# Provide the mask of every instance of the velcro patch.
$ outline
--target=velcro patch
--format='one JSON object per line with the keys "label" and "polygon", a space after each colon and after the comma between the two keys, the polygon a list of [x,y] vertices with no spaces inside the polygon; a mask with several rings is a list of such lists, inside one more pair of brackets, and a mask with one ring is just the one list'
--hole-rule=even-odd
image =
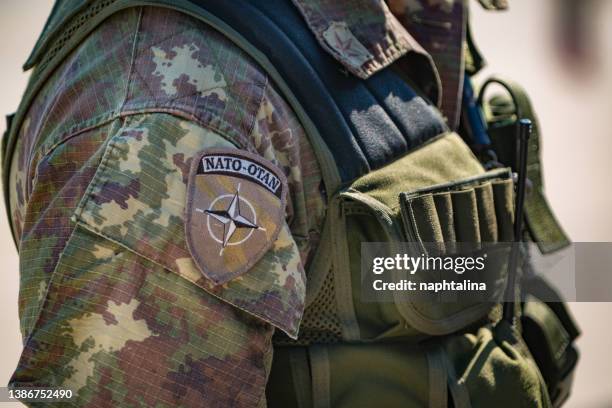
{"label": "velcro patch", "polygon": [[185,223],[187,243],[192,256],[204,276],[217,284],[223,284],[249,270],[270,248],[276,239],[284,219],[287,188],[286,177],[282,172],[265,159],[244,151],[224,148],[226,149],[209,149],[199,153],[194,159],[189,176]]}

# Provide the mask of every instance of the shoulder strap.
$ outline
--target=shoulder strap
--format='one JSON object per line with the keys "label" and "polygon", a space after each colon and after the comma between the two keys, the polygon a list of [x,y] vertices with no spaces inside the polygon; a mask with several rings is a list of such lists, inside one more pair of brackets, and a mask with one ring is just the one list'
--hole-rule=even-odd
{"label": "shoulder strap", "polygon": [[268,68],[272,67],[289,87],[310,119],[315,125],[335,161],[342,183],[347,183],[375,168],[379,168],[413,148],[446,130],[445,123],[436,110],[415,93],[393,68],[387,68],[364,80],[345,72],[336,60],[323,50],[296,7],[286,0],[237,0],[231,1],[190,0],[192,4],[213,15],[239,34],[250,45],[248,49],[255,49],[264,54],[269,61]]}

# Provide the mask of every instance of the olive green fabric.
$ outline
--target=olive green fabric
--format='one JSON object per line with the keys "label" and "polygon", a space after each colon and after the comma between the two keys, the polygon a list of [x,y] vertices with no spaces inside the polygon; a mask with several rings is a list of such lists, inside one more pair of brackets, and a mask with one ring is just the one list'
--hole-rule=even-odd
{"label": "olive green fabric", "polygon": [[366,194],[395,211],[399,210],[399,193],[410,191],[452,181],[473,177],[485,173],[484,169],[468,147],[456,133],[448,133],[408,153],[402,158],[382,168],[367,174],[352,183],[348,191],[354,191],[362,194]]}
{"label": "olive green fabric", "polygon": [[514,234],[513,224],[514,222],[514,209],[512,197],[514,193],[513,184],[501,181],[491,183],[492,184],[495,206],[495,211],[497,216],[498,236],[498,240],[501,242],[508,242],[512,241]]}
{"label": "olive green fabric", "polygon": [[503,320],[495,328],[483,327],[474,334],[452,336],[443,342],[444,351],[457,378],[451,378],[450,388],[465,388],[469,396],[469,400],[455,406],[460,407],[490,407],[493,400],[497,408],[536,407],[551,407],[545,384],[526,346],[516,331]]}
{"label": "olive green fabric", "polygon": [[573,343],[580,333],[572,317],[564,304],[559,302],[547,303],[539,300],[537,296],[541,296],[543,291],[550,292],[546,294],[547,300],[554,299],[556,294],[546,281],[540,278],[529,280],[533,285],[529,287],[523,306],[521,321],[523,332],[523,337],[533,356],[548,387],[549,394],[555,407],[561,406],[569,396],[574,378],[575,369],[578,359],[578,353]]}
{"label": "olive green fabric", "polygon": [[[421,191],[408,195],[404,195],[402,213],[405,228],[409,238],[418,240],[424,243],[441,243],[444,252],[444,245],[459,242],[479,244],[484,243],[509,242],[512,238],[512,229],[508,230],[513,220],[513,184],[510,178],[501,179],[497,178],[501,173],[494,172],[472,187],[466,188],[460,183],[455,186],[453,191],[446,191],[430,193]],[[503,172],[505,176],[509,177],[509,172]],[[447,248],[446,252],[452,252],[451,248]],[[498,194],[494,194],[496,190],[500,190]]]}
{"label": "olive green fabric", "polygon": [[[438,215],[433,194],[425,194],[413,198],[407,202],[406,208],[409,208],[410,215],[403,218],[406,223],[406,229],[414,230],[416,237],[423,242],[439,242],[444,243],[442,220]],[[445,230],[449,230],[450,226],[446,226]],[[418,217],[411,216],[418,213]],[[452,207],[448,209],[452,211]]]}
{"label": "olive green fabric", "polygon": [[451,195],[442,193],[444,194],[437,194],[432,196],[434,201],[437,215],[440,222],[443,241],[445,245],[445,249],[449,251],[454,251],[453,243],[456,243],[457,239],[455,232],[454,218],[454,214]]}
{"label": "olive green fabric", "polygon": [[267,404],[269,408],[284,408],[289,407],[302,408],[313,407],[311,375],[310,366],[308,356],[308,349],[305,347],[276,347],[274,351],[273,365],[266,389]]}
{"label": "olive green fabric", "polygon": [[[274,376],[270,377],[268,384],[268,406],[273,407],[294,407],[299,408],[322,407],[344,408],[375,407],[428,407],[429,391],[428,364],[425,350],[417,346],[409,346],[402,342],[397,341],[389,343],[321,345],[308,347],[308,352],[299,355],[306,360],[301,364],[294,362],[292,367],[288,360],[295,355],[286,348],[278,348],[275,352],[273,367]],[[283,397],[287,384],[294,382],[299,378],[304,382],[294,384],[295,388],[307,390],[312,389],[316,395],[316,399],[305,398],[300,400]],[[298,371],[300,367],[311,367],[310,372],[312,376],[301,376]]]}
{"label": "olive green fabric", "polygon": [[[360,292],[361,242],[389,242],[391,251],[395,242],[407,241],[456,243],[464,239],[480,242],[512,241],[513,183],[507,168],[487,173],[457,135],[447,133],[395,162],[357,180],[331,200],[330,215],[331,270],[342,341],[334,344],[312,344],[305,347],[278,347],[269,384],[269,401],[270,406],[327,407],[444,407],[450,400],[455,407],[489,406],[496,389],[508,397],[501,405],[546,407],[550,405],[540,374],[524,345],[504,322],[493,328],[499,320],[499,306],[484,302],[475,306],[447,303],[436,309],[403,300],[373,303],[362,301]],[[288,395],[279,391],[284,385],[291,384],[302,395],[304,389],[313,392],[311,396]],[[472,322],[475,327],[484,326],[485,327],[462,333]],[[405,204],[411,198],[412,209],[408,213]],[[496,265],[497,271],[504,271],[503,265]],[[408,231],[420,231],[415,236]],[[498,275],[486,277],[494,280]]]}
{"label": "olive green fabric", "polygon": [[[434,255],[478,256],[478,252],[489,255],[483,271],[472,271],[477,281],[486,283],[489,293],[480,297],[475,295],[446,299],[451,301],[433,302],[429,299],[415,299],[407,302],[414,313],[419,316],[420,328],[430,334],[446,334],[464,327],[470,322],[482,317],[487,309],[487,303],[495,304],[499,297],[488,297],[502,293],[505,283],[507,253],[510,246],[491,246],[498,241],[498,224],[503,225],[511,224],[512,216],[512,194],[496,196],[501,202],[497,203],[492,184],[506,185],[512,193],[512,180],[508,171],[503,169],[490,172],[478,177],[419,190],[413,193],[402,194],[402,213],[407,241],[423,243],[423,252],[435,251]],[[412,279],[427,282],[439,282],[443,277],[430,273],[422,275],[414,275]],[[443,232],[452,228],[452,232],[446,235],[452,240],[447,243]],[[496,207],[510,210],[496,212]],[[436,205],[436,196],[440,204]]]}
{"label": "olive green fabric", "polygon": [[[526,347],[513,328],[502,322],[495,327],[485,326],[475,331],[437,338],[413,346],[401,341],[379,343],[322,345],[307,347],[279,347],[275,352],[273,374],[268,381],[268,403],[270,407],[287,407],[308,408],[312,407],[357,408],[383,407],[387,408],[446,407],[449,402],[456,408],[479,407],[490,407],[493,400],[499,408],[534,407],[551,407],[550,401],[542,378]],[[311,390],[317,397],[305,396]]]}
{"label": "olive green fabric", "polygon": [[479,226],[479,232],[482,242],[498,242],[498,235],[497,220],[495,212],[494,199],[492,186],[490,182],[474,187],[477,203]]}
{"label": "olive green fabric", "polygon": [[523,310],[524,316],[532,320],[537,326],[542,328],[542,333],[541,340],[545,346],[544,348],[550,350],[551,355],[555,357],[553,361],[554,367],[557,371],[561,370],[564,363],[565,352],[570,342],[570,337],[555,314],[550,310],[546,304],[532,297],[528,297]]}
{"label": "olive green fabric", "polygon": [[[330,209],[333,277],[338,315],[343,341],[377,340],[401,337],[410,342],[415,342],[432,335],[441,335],[451,333],[479,320],[486,319],[495,302],[490,303],[491,299],[472,299],[468,302],[420,302],[403,298],[398,293],[394,302],[365,302],[361,294],[361,244],[365,242],[386,242],[390,257],[402,250],[399,244],[405,241],[427,243],[462,242],[482,243],[481,228],[492,242],[497,242],[496,230],[507,233],[506,226],[512,223],[512,184],[508,170],[503,169],[487,173],[462,140],[455,134],[446,134],[406,155],[397,161],[364,176],[333,198]],[[503,285],[506,267],[497,261],[480,277],[492,285]],[[495,194],[493,183],[503,182],[510,188],[502,194]],[[482,227],[479,220],[482,213]]]}
{"label": "olive green fabric", "polygon": [[460,217],[456,217],[456,228],[457,240],[461,242],[472,242],[476,243],[481,241],[478,220],[478,208],[476,202],[476,196],[473,189],[467,189],[469,190],[458,191],[451,193],[451,198],[457,213],[464,214]]}

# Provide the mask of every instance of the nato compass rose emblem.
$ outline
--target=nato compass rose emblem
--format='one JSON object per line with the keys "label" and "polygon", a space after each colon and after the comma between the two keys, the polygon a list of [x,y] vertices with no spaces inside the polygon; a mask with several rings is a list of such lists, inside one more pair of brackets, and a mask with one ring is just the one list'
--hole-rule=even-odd
{"label": "nato compass rose emblem", "polygon": [[[256,213],[251,203],[240,196],[239,192],[241,184],[238,184],[236,191],[234,195],[221,195],[211,202],[210,207],[205,210],[197,208],[196,211],[207,214],[223,226],[223,233],[222,237],[218,237],[213,231],[210,224],[210,217],[207,221],[207,226],[208,232],[213,239],[222,245],[219,254],[229,245],[239,245],[243,243],[251,237],[253,231],[258,230],[266,231],[265,229],[257,224]],[[232,238],[239,229],[245,229],[250,230],[246,235],[232,242]],[[226,208],[219,210],[211,209],[217,207],[218,203],[230,198]],[[249,218],[242,214],[241,203],[245,204],[250,214]]]}
{"label": "nato compass rose emblem", "polygon": [[223,284],[239,276],[253,267],[274,245],[285,222],[285,210],[287,191],[287,180],[280,167],[255,154],[231,148],[217,148],[204,150],[194,156],[188,180],[185,214],[185,235],[188,248],[192,259],[205,277],[216,285]]}

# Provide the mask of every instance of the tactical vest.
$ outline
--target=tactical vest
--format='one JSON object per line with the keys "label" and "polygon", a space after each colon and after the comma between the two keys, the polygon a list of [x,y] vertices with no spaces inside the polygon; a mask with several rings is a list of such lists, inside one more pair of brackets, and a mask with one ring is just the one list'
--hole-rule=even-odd
{"label": "tactical vest", "polygon": [[[37,65],[38,72],[50,71],[75,44],[102,20],[120,9],[142,5],[160,5],[190,14],[221,32],[260,64],[298,116],[315,151],[322,170],[329,205],[320,246],[308,268],[307,304],[298,340],[276,335],[274,360],[267,391],[269,406],[298,407],[345,407],[482,406],[496,400],[499,406],[551,406],[545,383],[521,337],[510,326],[498,325],[500,306],[494,299],[448,303],[428,303],[399,299],[394,302],[364,302],[360,294],[361,242],[399,242],[491,242],[512,240],[513,184],[509,169],[486,171],[460,136],[450,131],[436,108],[410,84],[405,71],[396,63],[363,80],[345,72],[334,58],[324,51],[293,4],[287,0],[177,1],[110,0],[93,2],[75,0],[56,7],[28,65]],[[34,78],[14,122],[18,124],[44,75]],[[503,289],[506,270],[501,266],[487,280]],[[4,147],[4,157],[10,157],[18,125],[13,130]],[[68,21],[77,22],[73,30],[59,30]]]}

